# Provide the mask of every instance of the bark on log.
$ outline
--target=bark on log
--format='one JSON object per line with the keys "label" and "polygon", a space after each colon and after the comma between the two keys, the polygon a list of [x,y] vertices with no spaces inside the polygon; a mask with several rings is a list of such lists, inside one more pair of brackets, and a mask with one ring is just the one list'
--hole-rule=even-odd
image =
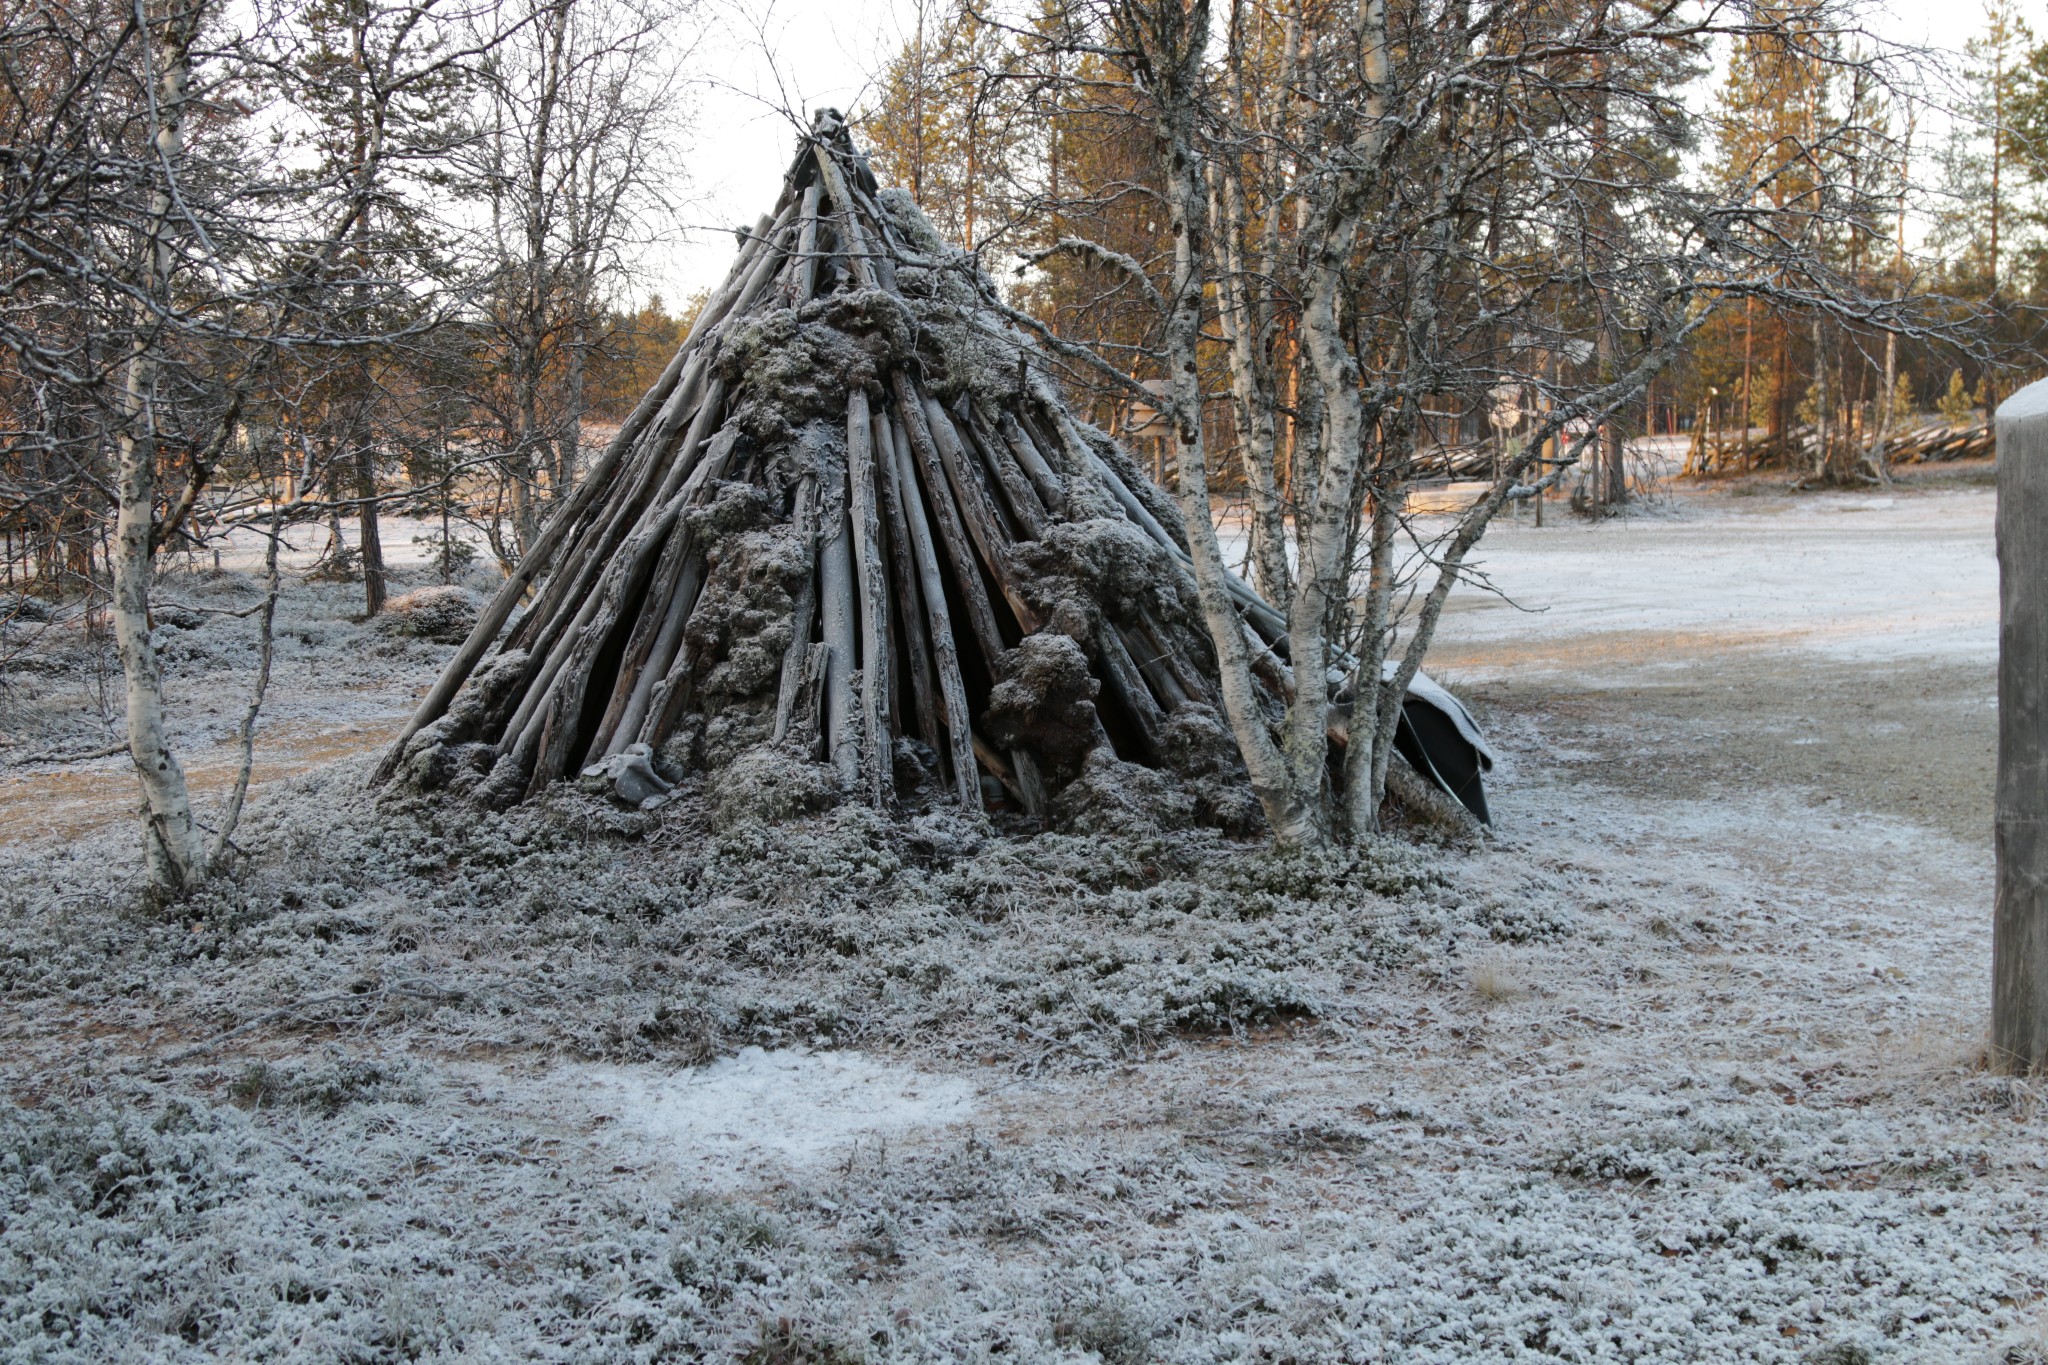
{"label": "bark on log", "polygon": [[[948,489],[947,477],[920,399],[910,379],[899,370],[891,376],[901,430],[906,434],[937,529],[955,571],[971,629],[986,661],[992,666],[1004,647],[981,580],[978,558]],[[908,490],[920,487],[915,478],[904,485]]]}
{"label": "bark on log", "polygon": [[872,414],[873,438],[880,474],[879,491],[887,515],[891,561],[903,646],[897,653],[904,663],[917,713],[920,737],[935,755],[942,753],[941,721],[929,639],[926,632],[916,555],[911,542],[897,471],[895,432],[886,414],[878,408]]}
{"label": "bark on log", "polygon": [[871,803],[885,805],[892,785],[892,752],[888,737],[889,613],[871,425],[867,394],[857,388],[848,396],[847,435],[850,526],[859,604],[858,620],[861,632],[860,746],[862,767]]}
{"label": "bark on log", "polygon": [[916,560],[935,668],[945,711],[945,723],[954,781],[961,805],[970,812],[981,810],[980,791],[971,740],[971,722],[939,562],[921,501],[916,495],[916,479],[912,466],[911,442],[901,425],[895,431],[897,487],[903,491],[902,501],[911,546]]}
{"label": "bark on log", "polygon": [[820,550],[818,574],[824,644],[830,649],[825,682],[825,734],[827,754],[845,792],[859,790],[861,766],[854,674],[859,665],[856,636],[856,615],[852,539],[848,522],[843,475],[833,472],[841,482],[833,496],[822,500],[823,541]]}
{"label": "bark on log", "polygon": [[960,428],[981,457],[981,467],[990,477],[1001,496],[1001,504],[1015,529],[1013,539],[1041,540],[1045,533],[1044,509],[1028,478],[1012,454],[987,428],[977,413]]}

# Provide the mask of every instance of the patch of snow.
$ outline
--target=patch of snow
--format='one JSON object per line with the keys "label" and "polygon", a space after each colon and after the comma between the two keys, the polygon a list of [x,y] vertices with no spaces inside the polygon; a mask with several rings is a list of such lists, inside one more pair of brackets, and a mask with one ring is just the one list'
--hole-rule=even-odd
{"label": "patch of snow", "polygon": [[598,1113],[615,1119],[622,1130],[672,1150],[683,1171],[722,1185],[761,1167],[812,1167],[842,1157],[853,1145],[872,1140],[896,1142],[963,1122],[976,1112],[975,1087],[966,1080],[886,1063],[856,1052],[747,1047],[737,1055],[679,1073],[648,1066],[579,1066],[568,1080]]}

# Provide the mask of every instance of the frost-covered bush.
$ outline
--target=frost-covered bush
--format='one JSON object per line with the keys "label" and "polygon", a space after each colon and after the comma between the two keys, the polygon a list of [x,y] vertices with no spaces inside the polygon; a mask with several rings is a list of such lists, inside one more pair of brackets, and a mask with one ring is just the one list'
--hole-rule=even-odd
{"label": "frost-covered bush", "polygon": [[415,638],[438,643],[460,644],[475,625],[483,606],[481,597],[468,589],[453,585],[425,587],[391,598],[375,622],[377,630],[389,636]]}

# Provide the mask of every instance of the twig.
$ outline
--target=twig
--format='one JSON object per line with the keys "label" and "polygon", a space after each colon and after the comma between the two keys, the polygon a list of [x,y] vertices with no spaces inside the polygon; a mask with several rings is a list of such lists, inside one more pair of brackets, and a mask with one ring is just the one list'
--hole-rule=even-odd
{"label": "twig", "polygon": [[128,749],[128,742],[124,740],[100,749],[72,755],[61,755],[49,753],[30,755],[10,760],[4,765],[10,767],[21,767],[48,764],[62,765],[90,761],[113,756]]}

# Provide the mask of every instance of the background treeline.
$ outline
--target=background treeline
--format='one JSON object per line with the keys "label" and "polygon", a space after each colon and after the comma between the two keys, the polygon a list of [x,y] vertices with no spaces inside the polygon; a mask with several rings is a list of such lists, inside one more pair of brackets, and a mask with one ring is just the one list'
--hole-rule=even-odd
{"label": "background treeline", "polygon": [[[427,0],[344,0],[228,6],[211,0],[29,0],[0,16],[0,553],[11,582],[53,592],[109,590],[121,442],[149,440],[159,480],[155,549],[195,548],[252,518],[328,524],[327,572],[361,578],[372,614],[386,592],[378,513],[404,509],[473,523],[503,561],[515,561],[552,493],[575,479],[586,425],[623,415],[672,353],[686,321],[660,300],[630,305],[638,249],[669,225],[683,129],[676,62],[679,12],[665,0],[524,0],[486,5]],[[443,533],[434,549],[451,569],[475,539]]]}
{"label": "background treeline", "polygon": [[[1583,77],[1587,105],[1573,117],[1610,121],[1615,160],[1647,159],[1603,189],[1614,213],[1629,212],[1633,177],[1652,168],[1705,196],[1752,198],[1761,214],[1800,216],[1802,237],[1784,245],[1872,296],[1891,295],[1953,325],[1899,330],[1848,316],[1824,290],[1786,270],[1775,298],[1752,292],[1702,303],[1712,314],[1616,425],[1618,434],[1702,432],[1707,467],[1781,466],[1835,480],[1883,476],[1885,445],[1899,442],[1910,414],[1937,414],[1957,426],[1985,420],[1989,406],[2037,373],[2042,338],[2039,308],[2048,292],[2048,54],[2010,0],[1989,0],[1960,62],[1945,67],[1881,45],[1830,4],[1673,7],[1627,1],[1596,6],[1618,29],[1678,17],[1654,55],[1585,49],[1556,56],[1562,83]],[[861,124],[883,180],[908,186],[938,223],[1013,286],[1019,305],[1142,378],[1157,379],[1159,315],[1106,256],[1053,250],[1063,238],[1082,237],[1141,265],[1157,284],[1169,277],[1173,241],[1153,157],[1152,131],[1111,56],[1067,42],[1073,7],[1047,3],[1021,13],[958,0],[923,7]],[[1277,0],[1217,10],[1230,52],[1209,96],[1235,111],[1239,142],[1251,154],[1293,155],[1289,123],[1321,119],[1317,37],[1349,26],[1354,5]],[[1498,411],[1541,399],[1496,392],[1477,367],[1472,382],[1427,404],[1434,434],[1447,445],[1481,445],[1496,435]],[[1297,199],[1271,185],[1249,206],[1250,258],[1218,265],[1277,281],[1287,273]],[[1098,420],[1113,426],[1133,413],[1126,394],[1078,370],[1068,380],[1094,393]],[[1219,332],[1205,358],[1216,417],[1232,421]],[[1565,346],[1551,361],[1570,366],[1581,348]],[[1543,174],[1534,159],[1501,175]],[[1603,186],[1584,184],[1581,202],[1600,199]]]}

